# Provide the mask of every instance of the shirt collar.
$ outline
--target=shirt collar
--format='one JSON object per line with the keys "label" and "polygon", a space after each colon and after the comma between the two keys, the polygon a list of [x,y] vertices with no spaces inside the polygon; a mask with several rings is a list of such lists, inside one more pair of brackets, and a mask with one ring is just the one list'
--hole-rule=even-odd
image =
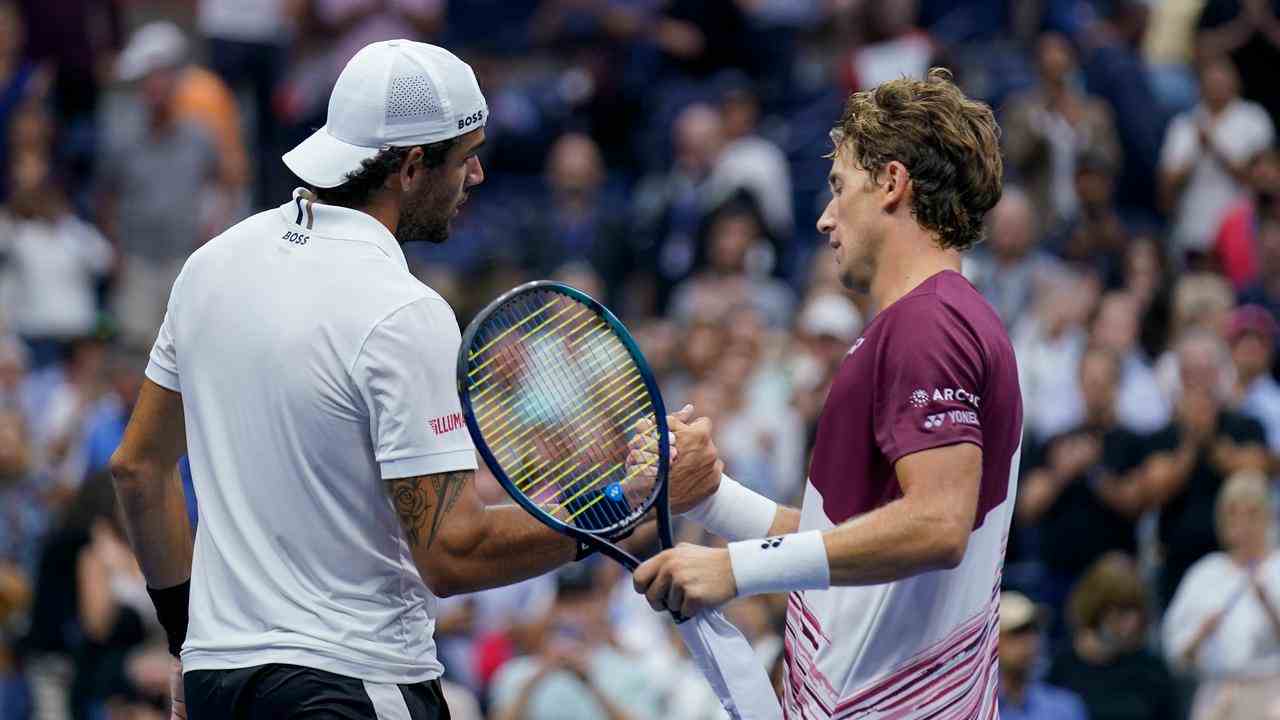
{"label": "shirt collar", "polygon": [[392,233],[379,220],[364,212],[339,206],[325,204],[313,201],[314,196],[309,189],[299,187],[294,190],[290,201],[280,206],[280,211],[286,222],[300,227],[304,231],[317,236],[369,243],[374,245],[390,258],[407,271],[408,267],[402,248]]}

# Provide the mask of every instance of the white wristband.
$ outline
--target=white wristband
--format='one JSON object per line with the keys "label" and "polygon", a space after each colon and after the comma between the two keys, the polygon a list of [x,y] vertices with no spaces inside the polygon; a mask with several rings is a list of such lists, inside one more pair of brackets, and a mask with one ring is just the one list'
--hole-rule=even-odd
{"label": "white wristband", "polygon": [[728,547],[738,597],[766,593],[813,589],[827,589],[830,585],[830,566],[821,531],[811,531],[730,543]]}
{"label": "white wristband", "polygon": [[727,475],[722,474],[718,490],[698,505],[686,512],[684,516],[692,519],[711,532],[728,540],[741,540],[768,535],[778,509],[777,503],[745,487]]}

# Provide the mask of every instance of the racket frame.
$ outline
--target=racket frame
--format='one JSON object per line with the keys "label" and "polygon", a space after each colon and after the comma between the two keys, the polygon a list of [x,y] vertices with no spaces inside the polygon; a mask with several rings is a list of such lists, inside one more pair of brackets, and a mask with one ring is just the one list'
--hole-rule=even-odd
{"label": "racket frame", "polygon": [[475,445],[486,464],[507,493],[530,514],[549,528],[587,545],[612,558],[632,572],[640,565],[640,560],[599,533],[584,530],[559,520],[530,500],[507,475],[484,439],[471,404],[468,377],[472,341],[489,318],[501,307],[518,296],[539,290],[557,292],[588,307],[607,323],[629,353],[649,394],[656,415],[655,422],[658,438],[658,467],[655,481],[660,487],[639,510],[639,518],[656,506],[659,541],[663,550],[673,546],[667,484],[670,462],[669,431],[664,404],[655,377],[634,338],[622,323],[609,309],[581,290],[560,282],[541,280],[526,283],[509,290],[482,309],[469,324],[462,336],[457,369],[458,392],[463,416]]}

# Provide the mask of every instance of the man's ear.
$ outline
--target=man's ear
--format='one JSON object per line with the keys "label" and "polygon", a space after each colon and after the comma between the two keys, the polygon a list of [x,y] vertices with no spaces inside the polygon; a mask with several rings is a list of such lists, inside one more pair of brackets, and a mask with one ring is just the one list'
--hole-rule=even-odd
{"label": "man's ear", "polygon": [[893,213],[897,208],[907,197],[911,180],[909,172],[903,163],[895,159],[886,164],[882,171],[884,195],[882,202],[882,206],[886,212]]}
{"label": "man's ear", "polygon": [[409,152],[402,163],[399,174],[399,186],[398,190],[403,192],[408,191],[412,188],[413,181],[418,174],[425,171],[424,160],[425,156],[421,147],[414,147]]}

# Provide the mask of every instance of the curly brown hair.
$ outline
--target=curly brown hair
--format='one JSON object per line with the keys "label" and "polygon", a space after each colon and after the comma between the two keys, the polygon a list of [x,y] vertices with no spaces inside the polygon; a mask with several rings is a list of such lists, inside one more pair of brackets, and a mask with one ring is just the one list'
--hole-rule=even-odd
{"label": "curly brown hair", "polygon": [[924,80],[900,78],[851,95],[838,125],[830,131],[835,147],[832,156],[848,150],[855,164],[876,178],[888,163],[896,159],[908,169],[913,189],[910,211],[922,227],[937,234],[940,246],[964,251],[981,241],[984,215],[1001,199],[1003,165],[999,147],[999,128],[989,105],[965,97],[945,68],[932,68]]}

